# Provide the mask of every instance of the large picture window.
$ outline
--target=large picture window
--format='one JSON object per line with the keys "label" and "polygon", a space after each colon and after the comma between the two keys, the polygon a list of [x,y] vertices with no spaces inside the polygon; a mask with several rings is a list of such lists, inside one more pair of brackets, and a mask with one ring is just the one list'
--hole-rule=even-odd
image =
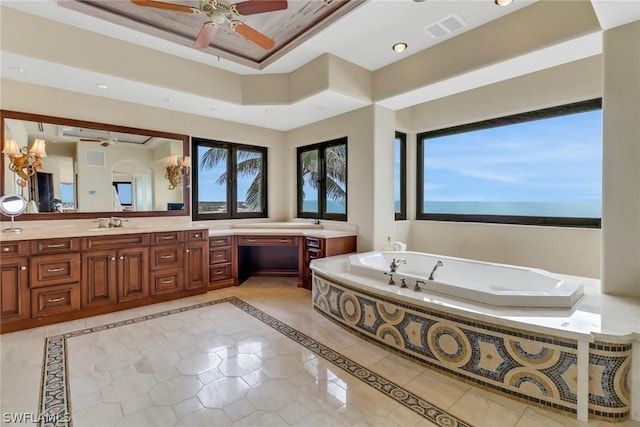
{"label": "large picture window", "polygon": [[196,157],[193,170],[193,197],[196,208],[193,212],[194,220],[222,219],[235,218],[256,218],[267,217],[267,148],[194,138],[192,138],[192,152]]}
{"label": "large picture window", "polygon": [[418,147],[417,182],[417,219],[569,226],[599,227],[601,215],[602,147],[602,104],[600,98],[567,105],[419,134],[417,138]]}
{"label": "large picture window", "polygon": [[347,221],[347,137],[312,145],[297,148],[297,183],[298,204],[297,213],[298,217],[305,218],[325,219]]}
{"label": "large picture window", "polygon": [[406,134],[399,132],[395,132],[394,149],[394,196],[395,220],[406,220]]}

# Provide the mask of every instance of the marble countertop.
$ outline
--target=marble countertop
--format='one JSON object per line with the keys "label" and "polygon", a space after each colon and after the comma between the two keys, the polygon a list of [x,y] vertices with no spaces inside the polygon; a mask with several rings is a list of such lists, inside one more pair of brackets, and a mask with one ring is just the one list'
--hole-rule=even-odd
{"label": "marble countertop", "polygon": [[[16,223],[16,227],[23,228],[23,233],[0,233],[0,242],[7,241],[45,239],[67,237],[77,237],[170,231],[193,229],[209,229],[209,236],[238,235],[269,235],[306,236],[322,238],[332,238],[352,236],[357,236],[356,230],[339,230],[324,228],[323,224],[314,224],[302,222],[278,222],[226,224],[222,225],[185,221],[132,218],[124,222],[123,227],[105,228],[98,228],[97,222],[90,220],[80,220],[58,221],[54,224],[41,222],[26,222]],[[3,222],[2,228],[7,228],[9,224]]]}
{"label": "marble countertop", "polygon": [[556,308],[502,307],[468,301],[463,299],[426,291],[408,293],[396,286],[390,286],[383,280],[377,280],[350,273],[348,267],[348,255],[341,255],[312,261],[311,268],[321,274],[353,286],[363,283],[383,295],[429,308],[446,311],[474,319],[492,322],[505,326],[580,340],[601,340],[609,342],[627,342],[640,339],[640,299],[635,299],[602,294],[600,290],[600,281],[596,279],[563,275],[559,275],[580,282],[584,285],[584,296],[570,309]]}

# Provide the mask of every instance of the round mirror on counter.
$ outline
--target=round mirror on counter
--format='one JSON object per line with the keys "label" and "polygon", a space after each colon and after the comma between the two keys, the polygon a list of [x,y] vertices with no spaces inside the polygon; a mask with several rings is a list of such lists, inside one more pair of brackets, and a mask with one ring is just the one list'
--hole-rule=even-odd
{"label": "round mirror on counter", "polygon": [[8,194],[1,197],[0,200],[0,212],[5,215],[11,217],[11,227],[3,230],[3,232],[8,233],[21,233],[23,229],[14,227],[14,218],[19,215],[25,212],[27,208],[27,202],[22,196],[15,194]]}

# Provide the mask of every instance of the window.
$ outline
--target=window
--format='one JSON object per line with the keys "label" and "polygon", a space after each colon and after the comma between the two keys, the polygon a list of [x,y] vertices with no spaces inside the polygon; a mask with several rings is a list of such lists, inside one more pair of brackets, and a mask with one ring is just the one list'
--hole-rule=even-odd
{"label": "window", "polygon": [[395,220],[406,220],[406,134],[399,132],[395,132],[394,151],[394,194]]}
{"label": "window", "polygon": [[298,217],[347,221],[347,137],[307,146],[298,147],[297,151],[298,191]]}
{"label": "window", "polygon": [[112,182],[113,186],[114,186],[118,196],[119,204],[123,206],[132,206],[132,182]]}
{"label": "window", "polygon": [[601,209],[602,146],[601,137],[601,98],[558,107],[418,134],[417,219],[591,227],[600,227]]}
{"label": "window", "polygon": [[193,171],[193,198],[197,207],[193,213],[194,220],[241,218],[258,218],[267,217],[267,148],[260,147],[194,138],[192,138],[192,153],[195,153],[197,167]]}

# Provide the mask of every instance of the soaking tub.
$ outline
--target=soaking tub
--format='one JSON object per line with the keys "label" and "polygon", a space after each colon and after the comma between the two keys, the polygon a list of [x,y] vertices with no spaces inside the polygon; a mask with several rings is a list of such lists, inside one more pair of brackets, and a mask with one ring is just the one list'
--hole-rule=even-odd
{"label": "soaking tub", "polygon": [[[514,307],[571,307],[583,296],[583,285],[576,281],[570,281],[543,270],[415,252],[368,252],[349,256],[349,272],[375,278],[389,282],[390,265],[394,259],[399,263],[397,271],[392,275],[398,287],[403,277],[408,287],[407,294],[413,292],[416,281],[423,281],[418,284],[424,291],[440,293],[456,297],[492,305]],[[430,281],[429,277],[432,271],[437,265]]]}

